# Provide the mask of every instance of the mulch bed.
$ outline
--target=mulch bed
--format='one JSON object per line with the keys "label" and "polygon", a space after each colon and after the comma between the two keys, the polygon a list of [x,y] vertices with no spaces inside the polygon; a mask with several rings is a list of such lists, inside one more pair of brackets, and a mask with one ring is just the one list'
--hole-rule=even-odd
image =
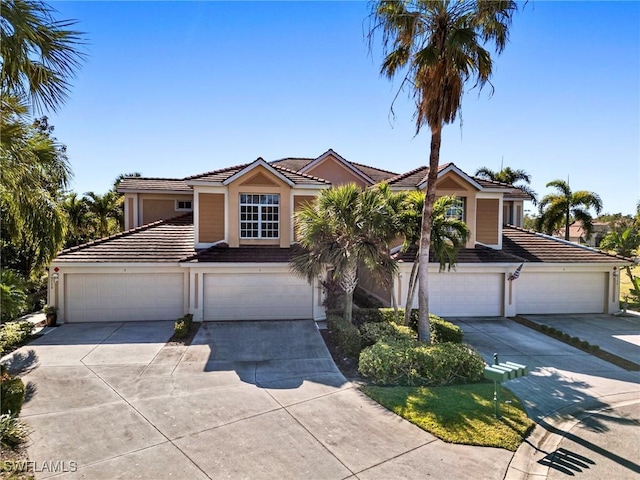
{"label": "mulch bed", "polygon": [[360,374],[358,370],[358,360],[344,354],[339,348],[335,339],[335,335],[328,329],[320,330],[320,332],[324,341],[336,365],[348,381],[364,382],[364,378]]}
{"label": "mulch bed", "polygon": [[542,325],[522,317],[518,316],[511,318],[515,322],[537,331],[557,340],[574,347],[599,358],[624,369],[630,371],[640,371],[640,365],[636,363],[601,349],[593,350],[595,349],[585,348],[581,345],[567,340],[566,339],[549,333],[550,332],[542,330]]}
{"label": "mulch bed", "polygon": [[190,330],[187,336],[179,338],[175,334],[167,341],[166,346],[190,346],[193,340],[200,328],[203,322],[192,322]]}
{"label": "mulch bed", "polygon": [[[31,480],[35,478],[33,474],[33,464],[28,462],[28,458],[26,446],[22,445],[14,449],[1,445],[0,446],[0,478],[6,478],[12,480]],[[21,467],[26,467],[25,471],[21,471]],[[2,467],[4,465],[4,470]]]}

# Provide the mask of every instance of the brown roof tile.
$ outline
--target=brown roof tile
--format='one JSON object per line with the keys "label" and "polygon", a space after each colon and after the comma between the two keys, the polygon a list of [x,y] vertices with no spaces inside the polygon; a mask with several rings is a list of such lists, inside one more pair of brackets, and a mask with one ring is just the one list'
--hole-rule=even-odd
{"label": "brown roof tile", "polygon": [[192,193],[193,191],[191,187],[182,179],[155,178],[143,177],[125,177],[120,183],[118,187],[118,192],[133,191],[176,191],[188,193]]}
{"label": "brown roof tile", "polygon": [[[478,263],[510,263],[521,262],[522,259],[505,252],[480,245],[478,245],[474,248],[462,248],[458,253],[457,264]],[[413,262],[417,251],[417,245],[409,248],[406,252],[399,252],[393,256],[396,260],[406,262]],[[430,250],[430,263],[437,263],[433,250]]]}
{"label": "brown roof tile", "polygon": [[503,251],[519,257],[529,262],[560,263],[605,263],[618,262],[625,263],[631,260],[622,257],[611,255],[601,251],[575,244],[534,232],[506,225],[503,229]]}
{"label": "brown roof tile", "polygon": [[171,219],[159,221],[131,230],[62,251],[53,262],[59,263],[66,262],[97,262],[101,263],[130,262],[136,263],[151,262],[174,263],[194,254],[194,240],[193,217],[191,213]]}
{"label": "brown roof tile", "polygon": [[[388,180],[388,184],[392,186],[397,186],[401,187],[414,188],[416,187],[425,181],[429,171],[429,166],[420,166],[408,172],[393,177]],[[439,172],[451,165],[451,162],[439,165],[438,170]]]}
{"label": "brown roof tile", "polygon": [[[213,182],[223,182],[251,164],[247,163],[248,164],[239,165],[192,176],[186,178],[186,180],[197,180]],[[294,171],[280,165],[272,165],[275,169],[295,184],[314,185],[325,185],[330,183],[320,178]]]}
{"label": "brown roof tile", "polygon": [[188,262],[205,263],[288,263],[292,250],[299,248],[296,244],[289,248],[281,248],[277,246],[243,246],[235,248],[229,248],[228,245],[223,243],[197,252],[184,260]]}
{"label": "brown roof tile", "polygon": [[277,160],[270,162],[274,166],[276,165],[284,167],[289,169],[293,171],[299,171],[314,160],[313,158],[285,158]]}

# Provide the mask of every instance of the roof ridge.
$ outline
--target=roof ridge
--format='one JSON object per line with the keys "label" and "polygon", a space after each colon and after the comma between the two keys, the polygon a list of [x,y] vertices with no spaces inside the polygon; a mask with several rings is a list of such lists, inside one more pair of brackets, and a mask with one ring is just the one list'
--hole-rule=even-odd
{"label": "roof ridge", "polygon": [[184,217],[192,216],[192,212],[183,214],[167,219],[160,220],[143,225],[105,237],[87,242],[70,248],[64,249],[57,254],[56,257],[65,254],[79,251],[87,248],[105,243],[108,241],[129,236],[142,231],[148,230],[154,227],[171,222]]}
{"label": "roof ridge", "polygon": [[503,182],[491,179],[486,179],[488,178],[480,177],[475,175],[473,176],[469,176],[475,180],[480,180],[485,181],[503,186],[506,186],[512,188],[519,188],[512,184],[510,184]]}
{"label": "roof ridge", "polygon": [[272,165],[272,167],[278,170],[280,170],[302,176],[306,178],[323,182],[327,184],[331,184],[331,182],[330,182],[325,179],[297,171],[278,165]]}
{"label": "roof ridge", "polygon": [[556,237],[532,230],[519,227],[512,225],[506,225],[506,227],[525,233],[533,235],[562,244],[583,249],[594,253],[598,253],[614,258],[623,260],[628,261],[634,263],[633,259],[629,258],[616,254],[612,254],[603,250],[585,245],[580,244],[572,242]]}
{"label": "roof ridge", "polygon": [[393,172],[386,170],[373,166],[360,163],[356,162],[348,161],[353,165],[355,165],[359,167],[364,167],[369,168],[380,171],[380,172],[387,173],[394,175],[399,175],[395,172]]}
{"label": "roof ridge", "polygon": [[121,182],[125,180],[131,179],[140,180],[157,180],[180,181],[184,181],[186,177],[180,178],[158,177],[147,177],[139,176],[141,177],[134,176],[130,176],[132,177],[124,177],[121,181]]}
{"label": "roof ridge", "polygon": [[422,169],[428,169],[429,167],[425,165],[423,165],[401,174],[397,174],[396,176],[389,179],[388,178],[387,182],[390,186],[392,183],[400,180],[416,173]]}
{"label": "roof ridge", "polygon": [[240,164],[215,170],[185,177],[184,180],[191,180],[210,175],[222,173],[232,170],[245,168],[255,162],[255,159],[254,162],[249,162],[244,164]]}

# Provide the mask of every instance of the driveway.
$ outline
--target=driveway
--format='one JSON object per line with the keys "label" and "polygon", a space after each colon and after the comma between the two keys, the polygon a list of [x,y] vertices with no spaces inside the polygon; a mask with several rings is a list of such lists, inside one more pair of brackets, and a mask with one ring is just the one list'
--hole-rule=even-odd
{"label": "driveway", "polygon": [[[504,384],[521,399],[529,415],[538,425],[533,433],[518,450],[507,472],[507,479],[544,478],[564,478],[578,474],[583,478],[614,478],[618,479],[635,478],[640,474],[640,438],[637,433],[640,422],[640,372],[625,370],[559,341],[504,318],[455,318],[449,319],[463,328],[465,341],[474,346],[489,364],[493,362],[493,354],[498,352],[500,361],[510,361],[527,365],[531,371],[527,377],[510,380]],[[626,359],[638,362],[640,347],[640,318],[624,317],[619,318],[611,315],[562,315],[558,316],[526,316],[529,320],[555,327],[573,336],[578,336]]]}
{"label": "driveway", "polygon": [[222,478],[386,479],[390,478],[477,479],[502,479],[513,454],[504,450],[446,444],[374,403],[343,378],[335,366],[313,321],[282,322],[205,323],[190,346],[165,346],[173,331],[173,322],[71,324],[57,328],[2,360],[24,373],[23,378],[28,387],[28,398],[20,415],[33,429],[28,450],[37,478],[146,479],[185,478],[193,479]]}

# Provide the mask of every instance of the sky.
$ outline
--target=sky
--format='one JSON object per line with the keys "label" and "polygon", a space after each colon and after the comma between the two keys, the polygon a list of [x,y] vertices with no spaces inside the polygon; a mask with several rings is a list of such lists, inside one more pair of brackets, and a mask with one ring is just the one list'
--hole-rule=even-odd
{"label": "sky", "polygon": [[[119,173],[140,172],[143,176],[178,178],[253,161],[260,156],[269,161],[287,157],[316,157],[331,148],[348,160],[400,173],[428,164],[430,133],[426,127],[416,136],[413,99],[403,92],[389,111],[400,84],[379,75],[382,54],[380,37],[374,38],[371,51],[367,42],[369,3],[363,2],[121,2],[53,1],[57,19],[77,19],[76,29],[85,32],[87,60],[73,81],[69,99],[57,114],[47,113],[59,141],[65,143],[74,174],[73,191],[106,193]],[[572,190],[591,190],[602,196],[603,212],[632,214],[640,197],[640,2],[536,1],[521,5],[513,21],[509,43],[500,57],[494,57],[493,91],[468,88],[463,100],[461,120],[444,128],[440,163],[452,162],[471,175],[480,167],[523,169],[532,176],[532,188],[541,196],[554,191],[544,186],[553,179],[569,180]]]}

